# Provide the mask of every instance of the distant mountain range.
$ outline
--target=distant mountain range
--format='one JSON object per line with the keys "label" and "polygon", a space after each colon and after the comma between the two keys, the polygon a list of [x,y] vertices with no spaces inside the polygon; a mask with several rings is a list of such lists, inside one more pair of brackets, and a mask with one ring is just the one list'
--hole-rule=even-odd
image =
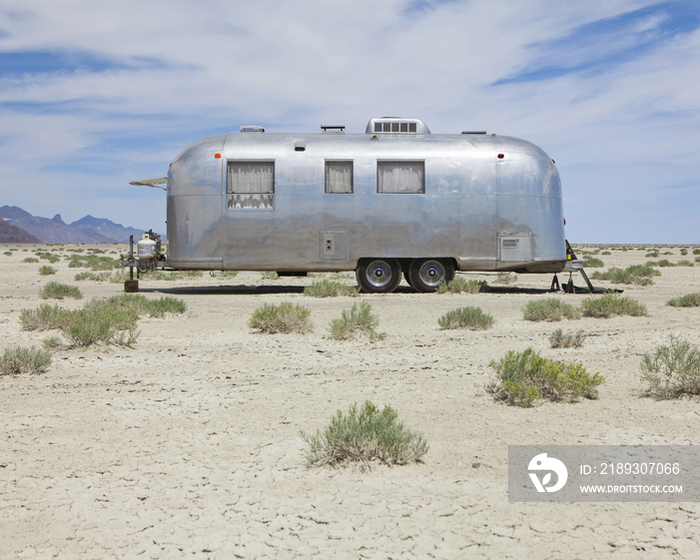
{"label": "distant mountain range", "polygon": [[59,213],[51,219],[34,216],[20,208],[8,205],[0,207],[0,242],[5,243],[109,243],[128,243],[130,235],[134,235],[135,240],[139,239],[144,230],[126,227],[103,218],[95,218],[89,215],[70,224],[64,223]]}

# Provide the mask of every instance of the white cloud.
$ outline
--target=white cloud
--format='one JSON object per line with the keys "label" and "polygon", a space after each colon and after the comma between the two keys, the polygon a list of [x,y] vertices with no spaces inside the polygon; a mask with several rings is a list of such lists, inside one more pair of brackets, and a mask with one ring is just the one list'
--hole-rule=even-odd
{"label": "white cloud", "polygon": [[[697,27],[669,36],[668,28],[681,4],[628,0],[591,0],[587,2],[484,0],[442,2],[356,1],[243,2],[137,1],[93,2],[5,1],[0,18],[0,52],[44,52],[54,66],[65,56],[65,70],[29,74],[0,72],[0,193],[3,199],[38,214],[60,212],[68,222],[89,213],[140,227],[152,228],[150,205],[164,204],[164,198],[125,186],[130,179],[161,175],[182,147],[206,134],[236,129],[243,124],[264,124],[269,131],[316,131],[322,122],[345,122],[349,132],[362,132],[369,117],[389,114],[421,117],[435,133],[451,133],[474,128],[525,138],[543,147],[561,166],[567,215],[583,218],[592,228],[568,228],[582,242],[594,231],[611,241],[632,231],[638,211],[607,219],[599,201],[612,198],[624,206],[658,211],[676,232],[677,241],[700,242],[696,226],[687,221],[687,200],[700,180],[695,149],[699,142],[700,36]],[[534,71],[543,73],[536,79],[507,80]],[[692,3],[684,5],[690,21],[700,10]]]}

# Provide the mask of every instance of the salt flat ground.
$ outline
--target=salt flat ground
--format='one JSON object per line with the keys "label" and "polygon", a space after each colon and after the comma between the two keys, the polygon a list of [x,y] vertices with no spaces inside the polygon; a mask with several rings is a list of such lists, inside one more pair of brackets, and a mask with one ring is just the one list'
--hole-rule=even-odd
{"label": "salt flat ground", "polygon": [[[176,281],[141,279],[142,294],[151,299],[169,295],[186,301],[186,314],[139,320],[140,337],[133,348],[110,346],[57,350],[46,374],[0,377],[0,558],[589,558],[593,557],[700,558],[700,503],[508,503],[507,450],[510,444],[700,444],[700,409],[697,398],[658,402],[642,395],[639,359],[676,335],[700,346],[700,309],[667,307],[667,299],[700,291],[700,262],[693,267],[662,268],[652,287],[624,286],[625,294],[648,306],[649,316],[539,323],[524,321],[522,309],[529,301],[552,296],[521,289],[550,287],[551,275],[520,275],[513,291],[462,295],[417,294],[404,285],[396,294],[363,296],[379,318],[385,340],[332,341],[327,325],[359,299],[347,297],[321,299],[304,296],[302,290],[313,278],[263,279],[260,273],[240,273],[233,278],[205,276]],[[424,433],[431,447],[423,462],[407,466],[333,469],[305,466],[306,445],[298,433],[325,427],[335,411],[366,400],[393,407],[408,427]],[[600,372],[607,379],[596,400],[544,404],[527,410],[497,402],[483,388],[494,374],[489,361],[529,346],[553,359],[583,363],[589,372]],[[23,263],[37,246],[5,246],[10,255],[0,256],[0,348],[36,345],[52,333],[22,331],[19,312],[40,306],[40,288],[51,280],[79,286],[86,297],[58,303],[75,310],[91,299],[122,294],[122,284],[76,280],[66,258],[54,264],[56,275],[40,276],[41,263]],[[268,335],[252,332],[247,323],[255,308],[285,300],[310,307],[315,330],[307,335]],[[493,329],[477,332],[440,329],[437,321],[447,310],[476,305],[495,318]],[[551,349],[547,337],[557,328],[589,335],[582,349]],[[646,263],[644,250],[634,247],[600,256],[606,267]],[[668,260],[692,259],[677,248],[660,248]],[[553,296],[577,306],[588,296],[559,293]],[[68,247],[37,247],[66,257]],[[467,276],[493,283],[496,275]]]}

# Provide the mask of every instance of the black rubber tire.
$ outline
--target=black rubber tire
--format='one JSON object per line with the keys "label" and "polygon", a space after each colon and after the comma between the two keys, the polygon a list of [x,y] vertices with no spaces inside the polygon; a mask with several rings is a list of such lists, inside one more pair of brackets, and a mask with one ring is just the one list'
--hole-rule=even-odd
{"label": "black rubber tire", "polygon": [[365,259],[361,260],[356,271],[356,277],[361,290],[368,293],[386,293],[393,292],[400,283],[402,271],[399,262],[395,259]]}
{"label": "black rubber tire", "polygon": [[409,271],[410,282],[413,287],[420,292],[435,292],[443,282],[450,282],[454,277],[455,273],[453,265],[448,260],[432,259],[416,259],[411,264]]}

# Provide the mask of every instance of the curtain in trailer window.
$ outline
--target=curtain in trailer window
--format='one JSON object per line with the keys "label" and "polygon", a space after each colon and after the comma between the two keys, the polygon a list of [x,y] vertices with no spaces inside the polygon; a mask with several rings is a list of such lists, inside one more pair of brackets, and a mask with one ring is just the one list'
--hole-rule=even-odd
{"label": "curtain in trailer window", "polygon": [[331,194],[346,194],[353,193],[353,161],[327,161],[325,169],[325,192]]}
{"label": "curtain in trailer window", "polygon": [[228,162],[227,170],[228,209],[256,209],[269,210],[273,209],[274,189],[274,162]]}
{"label": "curtain in trailer window", "polygon": [[423,161],[381,161],[377,163],[377,193],[425,193],[425,174]]}

